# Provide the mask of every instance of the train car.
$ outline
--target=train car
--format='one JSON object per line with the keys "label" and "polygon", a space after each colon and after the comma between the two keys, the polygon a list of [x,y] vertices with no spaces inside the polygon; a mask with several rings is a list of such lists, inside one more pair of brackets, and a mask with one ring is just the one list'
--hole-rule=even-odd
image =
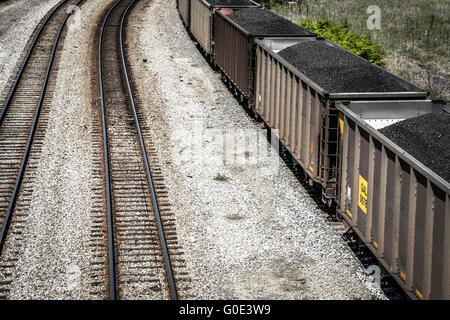
{"label": "train car", "polygon": [[414,99],[416,105],[430,105],[431,101],[425,102],[428,93],[328,40],[311,38],[302,40],[293,46],[278,47],[269,39],[256,39],[256,102],[254,110],[272,130],[277,130],[280,141],[307,173],[312,184],[319,184],[323,191],[323,201],[331,205],[336,200],[338,184],[337,176],[338,114],[334,102],[343,100],[362,101],[370,106],[390,99],[393,108],[400,108]]}
{"label": "train car", "polygon": [[[339,205],[338,209],[347,222],[408,294],[411,298],[426,299],[450,299],[450,183],[445,179],[377,130],[369,121],[374,118],[406,119],[426,111],[413,103],[407,104],[402,109],[394,109],[388,102],[381,108],[374,108],[361,104],[345,104],[339,102],[335,104],[339,113],[340,123],[339,133],[340,147]],[[450,123],[450,113],[434,114],[434,118]],[[443,123],[427,130],[447,130]],[[412,148],[420,148],[420,138],[412,141]],[[405,134],[414,137],[415,123]],[[448,163],[449,158],[440,160]],[[437,133],[433,139],[440,139]],[[430,116],[427,114],[417,118]],[[427,110],[433,112],[437,110]]]}
{"label": "train car", "polygon": [[190,31],[196,39],[203,53],[212,60],[214,42],[213,15],[215,10],[217,10],[226,13],[232,12],[237,9],[241,8],[260,7],[259,4],[251,0],[191,0],[190,9],[191,13],[190,20]]}
{"label": "train car", "polygon": [[191,0],[177,0],[177,7],[182,20],[184,24],[188,29],[190,25],[190,4]]}
{"label": "train car", "polygon": [[298,37],[316,37],[314,33],[300,27],[268,10],[261,8],[245,8],[224,12],[216,11],[213,17],[214,23],[214,62],[219,68],[238,99],[241,101],[247,102],[250,107],[254,104],[255,74],[256,69],[255,62],[255,56],[256,48],[254,40],[257,38],[269,38],[267,37],[282,39]]}
{"label": "train car", "polygon": [[[311,183],[321,187],[324,202],[336,206],[336,210],[351,227],[412,299],[450,299],[450,177],[445,178],[413,155],[415,146],[409,151],[403,150],[393,136],[389,137],[382,133],[393,125],[439,113],[442,108],[429,100],[427,92],[371,63],[330,41],[320,38],[306,30],[300,31],[279,17],[268,11],[256,8],[213,11],[213,42],[199,45],[214,55],[215,61],[229,86],[240,100],[247,100],[249,106],[279,138],[280,142],[305,171]],[[450,121],[442,115],[442,121]],[[260,12],[268,13],[265,17]]]}

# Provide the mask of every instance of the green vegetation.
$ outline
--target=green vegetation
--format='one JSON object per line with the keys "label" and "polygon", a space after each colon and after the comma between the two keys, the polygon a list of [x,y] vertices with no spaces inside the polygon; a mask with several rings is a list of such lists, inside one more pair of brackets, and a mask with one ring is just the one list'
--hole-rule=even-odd
{"label": "green vegetation", "polygon": [[256,2],[257,2],[265,7],[269,9],[271,9],[277,5],[280,5],[286,2],[285,0],[256,0]]}
{"label": "green vegetation", "polygon": [[229,180],[228,177],[225,176],[225,175],[218,173],[214,178],[214,180],[219,181],[227,181]]}
{"label": "green vegetation", "polygon": [[324,37],[340,45],[356,54],[377,65],[382,66],[383,62],[382,60],[385,54],[384,50],[380,46],[373,43],[370,38],[358,35],[358,34],[349,30],[350,28],[349,24],[339,25],[327,20],[321,20],[313,21],[308,19],[301,22],[301,26],[316,33],[319,37]]}
{"label": "green vegetation", "polygon": [[239,212],[236,213],[227,215],[226,218],[230,220],[239,220],[244,219],[244,216],[241,216],[239,213]]}
{"label": "green vegetation", "polygon": [[[318,21],[323,20],[329,21],[336,25],[347,26],[349,31],[366,38],[382,47],[386,54],[383,60],[385,68],[389,71],[402,77],[431,92],[432,98],[439,98],[450,99],[450,61],[449,57],[450,43],[450,1],[432,0],[397,1],[387,0],[377,0],[375,3],[371,0],[300,0],[296,3],[279,0],[260,0],[261,3],[267,3],[266,7],[295,23],[301,24],[306,20]],[[369,6],[375,4],[381,9],[381,29],[368,30],[367,21],[369,17],[367,10]]]}
{"label": "green vegetation", "polygon": [[[350,26],[347,21],[340,25],[324,19],[319,19],[315,22],[311,19],[307,19],[300,22],[294,21],[303,27],[318,34],[319,37],[324,37],[340,45],[371,62],[380,66],[384,64],[382,60],[385,55],[385,53],[381,46],[374,44],[369,37],[360,35],[358,33],[350,31]],[[267,8],[272,9],[276,12],[281,8],[286,5],[287,1],[283,0],[258,0],[258,2]],[[299,4],[294,4],[294,8],[299,8]],[[293,7],[291,4],[289,8]]]}

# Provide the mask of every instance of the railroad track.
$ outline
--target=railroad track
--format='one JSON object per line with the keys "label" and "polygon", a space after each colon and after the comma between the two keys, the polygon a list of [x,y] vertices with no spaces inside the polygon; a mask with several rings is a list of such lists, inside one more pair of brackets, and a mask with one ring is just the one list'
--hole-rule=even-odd
{"label": "railroad track", "polygon": [[[109,286],[109,298],[114,299],[178,299],[178,295],[175,274],[179,278],[184,272],[178,270],[183,267],[182,253],[177,242],[174,220],[166,199],[163,177],[157,163],[150,139],[145,132],[145,121],[138,111],[130,81],[124,49],[124,24],[129,10],[136,0],[119,0],[109,9],[103,22],[99,37],[98,56],[98,71],[101,112],[101,119],[102,133],[104,178],[107,239],[107,274]],[[101,234],[95,229],[94,238],[101,239]]]}
{"label": "railroad track", "polygon": [[[54,82],[56,71],[52,69],[56,60],[61,40],[64,36],[64,28],[72,12],[67,13],[73,5],[79,5],[85,0],[64,0],[57,4],[44,18],[35,31],[24,59],[20,66],[16,77],[3,97],[5,102],[1,109],[0,120],[0,253],[1,260],[0,267],[0,298],[6,298],[9,291],[8,286],[12,281],[17,257],[19,253],[22,230],[25,226],[28,208],[32,192],[32,184],[34,177],[34,173],[45,133],[49,103]],[[12,243],[7,254],[4,254],[8,240]]]}

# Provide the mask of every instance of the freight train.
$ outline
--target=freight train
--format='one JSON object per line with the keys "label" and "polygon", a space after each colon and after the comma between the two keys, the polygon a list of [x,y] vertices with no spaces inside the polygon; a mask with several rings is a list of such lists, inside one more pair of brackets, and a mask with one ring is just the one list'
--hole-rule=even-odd
{"label": "freight train", "polygon": [[[354,231],[410,297],[414,299],[450,299],[450,224],[449,129],[450,117],[447,106],[431,101],[427,92],[373,64],[334,43],[298,26],[249,0],[177,0],[177,7],[182,21],[187,30],[198,43],[198,47],[213,67],[221,73],[225,82],[238,100],[276,134],[282,146],[304,170],[310,182],[321,190],[323,202],[336,208],[339,215]],[[433,134],[424,135],[427,125]]]}

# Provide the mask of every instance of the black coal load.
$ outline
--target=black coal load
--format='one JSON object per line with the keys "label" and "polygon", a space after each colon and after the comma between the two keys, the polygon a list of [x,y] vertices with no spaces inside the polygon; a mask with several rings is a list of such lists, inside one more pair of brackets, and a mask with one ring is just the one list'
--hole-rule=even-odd
{"label": "black coal load", "polygon": [[405,120],[378,130],[383,134],[430,169],[450,183],[450,114],[445,112],[439,113],[432,113]]}
{"label": "black coal load", "polygon": [[220,7],[247,6],[251,6],[255,5],[255,4],[248,0],[205,0],[207,3],[214,7]]}
{"label": "black coal load", "polygon": [[330,43],[323,40],[307,41],[287,48],[277,53],[302,73],[326,91],[332,93],[352,93],[383,92],[423,92],[423,90],[395,76],[367,61],[357,56],[337,45],[330,45]]}
{"label": "black coal load", "polygon": [[283,35],[290,36],[288,35],[297,36],[315,36],[315,34],[299,26],[284,18],[277,15],[271,11],[260,8],[244,8],[246,9],[237,10],[228,16],[231,20],[241,27],[251,35],[254,36],[266,36]]}

